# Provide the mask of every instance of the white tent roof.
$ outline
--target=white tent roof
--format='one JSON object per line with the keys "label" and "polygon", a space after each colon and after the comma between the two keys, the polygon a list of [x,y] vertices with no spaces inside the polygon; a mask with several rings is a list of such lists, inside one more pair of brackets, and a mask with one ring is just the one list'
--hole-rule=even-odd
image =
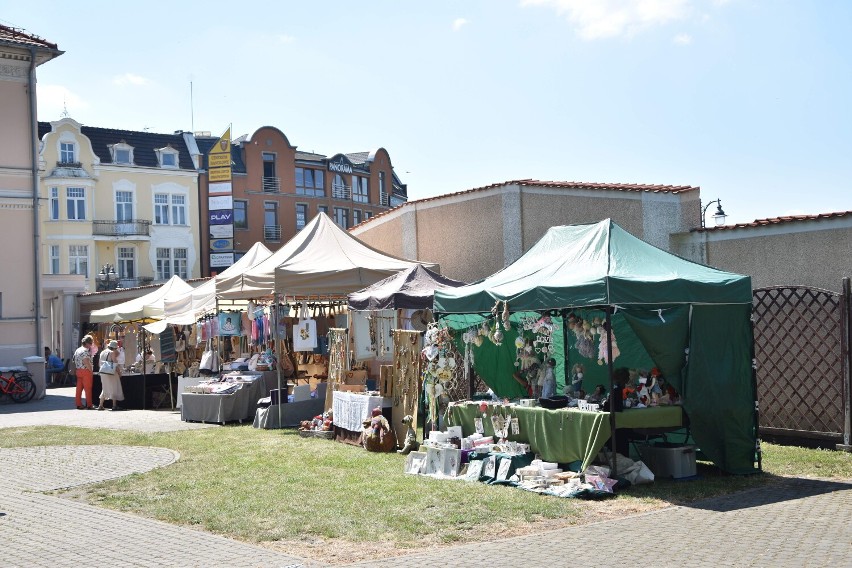
{"label": "white tent roof", "polygon": [[[205,313],[215,310],[216,304],[216,293],[218,283],[233,276],[238,276],[267,258],[272,254],[270,250],[258,241],[239,260],[216,276],[190,292],[167,297],[164,304],[165,317],[172,323],[187,325],[194,322]],[[184,315],[191,320],[185,323],[176,319]]]}
{"label": "white tent roof", "polygon": [[174,276],[160,287],[145,295],[110,307],[92,311],[90,315],[89,321],[95,323],[133,321],[162,317],[164,313],[164,299],[170,295],[185,293],[194,289],[178,276]]}
{"label": "white tent roof", "polygon": [[[320,213],[289,241],[268,258],[241,275],[222,280],[216,292],[220,298],[245,299],[269,296],[276,292],[290,296],[329,295],[343,296],[363,288],[399,271],[415,266],[417,262],[391,256],[372,248],[339,227],[325,213]],[[436,271],[439,266],[429,263],[423,263]]]}

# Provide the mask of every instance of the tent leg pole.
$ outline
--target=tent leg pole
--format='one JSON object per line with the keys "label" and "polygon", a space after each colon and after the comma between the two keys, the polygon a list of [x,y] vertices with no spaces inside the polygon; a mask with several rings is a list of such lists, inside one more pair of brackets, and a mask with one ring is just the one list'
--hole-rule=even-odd
{"label": "tent leg pole", "polygon": [[279,343],[280,339],[278,330],[279,326],[278,317],[279,311],[278,309],[279,297],[276,291],[274,295],[272,308],[273,312],[273,317],[271,318],[274,323],[273,334],[275,347],[277,351],[279,360],[276,365],[277,385],[279,394],[278,407],[278,429],[283,428],[282,420],[282,405],[287,399],[287,393],[282,392],[281,373],[281,359],[284,355],[284,350],[280,348]]}
{"label": "tent leg pole", "polygon": [[606,306],[607,342],[607,364],[611,387],[610,398],[610,414],[609,414],[611,433],[611,453],[612,457],[611,470],[611,478],[617,479],[617,447],[615,401],[613,398],[617,392],[613,383],[614,377],[612,350],[612,329],[611,306]]}

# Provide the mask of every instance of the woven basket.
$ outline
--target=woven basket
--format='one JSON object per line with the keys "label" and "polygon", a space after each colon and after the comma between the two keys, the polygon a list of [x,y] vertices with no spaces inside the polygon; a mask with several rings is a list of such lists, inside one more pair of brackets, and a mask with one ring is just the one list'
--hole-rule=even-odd
{"label": "woven basket", "polygon": [[331,440],[334,438],[334,432],[330,430],[329,431],[317,430],[299,430],[298,432],[301,437],[308,438],[321,438]]}

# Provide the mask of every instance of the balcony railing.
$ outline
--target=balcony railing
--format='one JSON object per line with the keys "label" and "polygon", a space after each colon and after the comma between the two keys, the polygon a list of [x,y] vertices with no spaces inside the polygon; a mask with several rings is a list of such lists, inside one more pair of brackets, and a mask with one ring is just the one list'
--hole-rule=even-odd
{"label": "balcony railing", "polygon": [[150,236],[150,229],[151,221],[146,220],[113,221],[109,220],[93,220],[93,236]]}
{"label": "balcony railing", "polygon": [[82,168],[82,163],[78,161],[79,162],[63,162],[59,161],[61,162],[57,162],[57,167],[62,168],[75,168],[79,169]]}
{"label": "balcony railing", "polygon": [[130,288],[149,285],[153,283],[153,277],[138,277],[134,278],[119,278],[119,288]]}
{"label": "balcony railing", "polygon": [[337,199],[342,199],[347,200],[351,199],[351,186],[343,184],[332,184],[332,198]]}
{"label": "balcony railing", "polygon": [[271,193],[280,193],[280,177],[263,177],[262,179],[263,191]]}
{"label": "balcony railing", "polygon": [[264,240],[269,241],[281,241],[281,227],[277,225],[264,225]]}

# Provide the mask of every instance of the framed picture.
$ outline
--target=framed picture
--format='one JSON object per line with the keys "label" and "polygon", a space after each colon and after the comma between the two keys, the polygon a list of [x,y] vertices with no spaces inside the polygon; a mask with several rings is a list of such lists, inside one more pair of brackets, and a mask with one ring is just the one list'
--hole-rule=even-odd
{"label": "framed picture", "polygon": [[478,417],[474,419],[475,431],[477,432],[475,433],[484,434],[484,429],[483,422],[482,418]]}
{"label": "framed picture", "polygon": [[221,312],[218,314],[219,332],[219,336],[236,336],[240,335],[241,315],[239,312]]}
{"label": "framed picture", "polygon": [[511,458],[501,458],[496,478],[499,480],[507,480],[509,471],[511,466]]}
{"label": "framed picture", "polygon": [[426,454],[423,452],[412,452],[408,454],[405,465],[404,472],[408,474],[418,474],[422,472],[426,458]]}
{"label": "framed picture", "polygon": [[469,481],[478,481],[482,471],[483,464],[483,460],[473,460],[469,462],[465,479]]}
{"label": "framed picture", "polygon": [[493,478],[496,476],[496,459],[494,456],[490,456],[484,460],[482,475],[486,477]]}

